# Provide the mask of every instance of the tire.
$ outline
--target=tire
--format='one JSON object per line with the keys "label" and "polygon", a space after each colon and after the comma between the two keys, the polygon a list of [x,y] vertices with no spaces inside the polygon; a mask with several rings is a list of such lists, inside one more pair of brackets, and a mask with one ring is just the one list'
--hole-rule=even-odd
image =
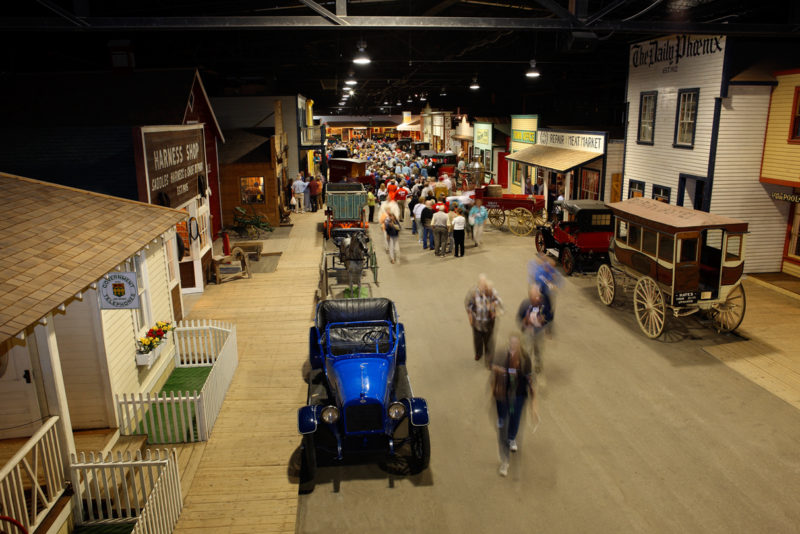
{"label": "tire", "polygon": [[658,338],[664,330],[665,322],[666,318],[664,297],[658,285],[652,278],[645,276],[637,281],[634,292],[634,307],[637,321],[643,333],[652,339]]}
{"label": "tire", "polygon": [[535,248],[540,254],[544,254],[546,251],[546,239],[543,230],[537,230],[534,237],[535,241]]}
{"label": "tire", "polygon": [[316,450],[315,448],[313,434],[304,434],[302,441],[302,456],[300,474],[300,493],[311,493],[314,489],[317,466],[316,461]]}
{"label": "tire", "polygon": [[501,228],[505,222],[505,214],[503,210],[499,209],[489,209],[488,212],[488,218],[490,223],[497,228]]}
{"label": "tire", "polygon": [[574,272],[575,268],[575,258],[572,250],[566,246],[561,249],[560,258],[565,275],[568,276]]}
{"label": "tire", "polygon": [[608,264],[604,263],[599,268],[597,274],[597,286],[598,294],[602,303],[607,306],[610,306],[614,301],[616,290],[613,272]]}
{"label": "tire", "polygon": [[713,305],[711,311],[711,317],[717,331],[721,333],[726,333],[735,330],[742,322],[746,308],[746,300],[743,286],[740,284],[732,289],[724,302]]}
{"label": "tire", "polygon": [[430,441],[429,430],[427,426],[412,426],[409,420],[409,432],[411,451],[410,467],[413,474],[417,474],[428,468],[430,459]]}

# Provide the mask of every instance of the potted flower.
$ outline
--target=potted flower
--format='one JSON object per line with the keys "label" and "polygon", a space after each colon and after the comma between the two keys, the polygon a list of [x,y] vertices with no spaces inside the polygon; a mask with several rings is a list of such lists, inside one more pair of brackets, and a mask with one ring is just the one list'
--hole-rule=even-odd
{"label": "potted flower", "polygon": [[161,345],[166,342],[166,337],[168,332],[175,328],[170,322],[158,321],[154,327],[149,329],[145,336],[136,341],[137,350],[136,357],[136,361],[137,365],[150,367],[155,360],[160,356],[162,348]]}

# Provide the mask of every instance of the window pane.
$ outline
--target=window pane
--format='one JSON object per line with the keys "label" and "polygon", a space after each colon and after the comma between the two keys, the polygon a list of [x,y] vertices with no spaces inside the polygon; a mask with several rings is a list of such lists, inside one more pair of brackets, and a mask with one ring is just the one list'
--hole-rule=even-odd
{"label": "window pane", "polygon": [[659,238],[659,251],[658,255],[660,259],[670,262],[674,261],[673,260],[673,254],[674,240],[672,236],[668,236],[660,233]]}
{"label": "window pane", "polygon": [[697,92],[686,92],[680,94],[679,101],[678,123],[677,127],[678,131],[676,140],[678,144],[691,145],[693,141],[693,136],[696,118],[697,96]]}
{"label": "window pane", "polygon": [[697,252],[697,241],[696,237],[691,239],[681,239],[681,251],[680,262],[696,262]]}
{"label": "window pane", "polygon": [[726,261],[740,260],[741,248],[741,236],[737,235],[729,235],[727,240],[726,251]]}
{"label": "window pane", "polygon": [[635,249],[638,249],[640,245],[640,236],[641,230],[639,226],[634,225],[630,225],[629,230],[628,241],[628,245]]}
{"label": "window pane", "polygon": [[623,242],[627,242],[628,228],[628,224],[626,221],[618,220],[617,225],[617,231],[616,235],[617,239]]}
{"label": "window pane", "polygon": [[249,204],[264,203],[265,199],[264,181],[264,177],[242,177],[240,180],[241,204]]}
{"label": "window pane", "polygon": [[648,254],[655,256],[657,248],[657,233],[650,230],[644,229],[642,236],[642,251]]}

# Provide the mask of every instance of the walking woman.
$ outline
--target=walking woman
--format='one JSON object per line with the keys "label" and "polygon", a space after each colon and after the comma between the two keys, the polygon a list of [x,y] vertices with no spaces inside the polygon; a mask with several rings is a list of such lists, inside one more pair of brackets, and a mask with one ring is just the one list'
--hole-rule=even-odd
{"label": "walking woman", "polygon": [[462,213],[462,209],[460,207],[456,209],[456,215],[452,221],[452,226],[454,245],[454,253],[455,257],[464,257],[464,248],[465,234],[466,220]]}
{"label": "walking woman", "polygon": [[498,355],[492,365],[493,377],[493,393],[496,404],[498,417],[497,422],[500,460],[500,466],[498,471],[501,476],[507,476],[510,457],[510,452],[515,452],[519,449],[516,440],[522,414],[528,396],[533,401],[534,395],[532,367],[531,360],[527,353],[523,350],[519,334],[511,334],[508,349],[504,355]]}
{"label": "walking woman", "polygon": [[392,264],[396,263],[399,250],[398,238],[400,229],[400,224],[396,216],[392,211],[389,211],[384,223],[385,234],[388,242],[388,249],[390,260]]}

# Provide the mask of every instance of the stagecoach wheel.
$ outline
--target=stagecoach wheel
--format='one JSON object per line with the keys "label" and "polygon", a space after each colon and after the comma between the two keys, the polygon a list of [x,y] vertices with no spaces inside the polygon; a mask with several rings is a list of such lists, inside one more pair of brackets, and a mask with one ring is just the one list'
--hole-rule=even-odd
{"label": "stagecoach wheel", "polygon": [[410,467],[413,474],[420,473],[428,467],[430,458],[430,440],[428,426],[412,426],[409,420],[409,433],[412,459]]}
{"label": "stagecoach wheel", "polygon": [[316,458],[316,452],[314,442],[313,434],[304,434],[302,440],[302,455],[300,473],[300,493],[311,493],[315,486],[315,480],[317,467]]}
{"label": "stagecoach wheel", "polygon": [[505,215],[504,211],[500,209],[495,208],[488,210],[488,214],[489,222],[494,226],[501,229],[505,221]]}
{"label": "stagecoach wheel", "polygon": [[534,220],[533,222],[535,226],[542,226],[547,223],[546,216],[546,212],[543,210],[539,210],[541,211],[535,212],[533,216]]}
{"label": "stagecoach wheel", "polygon": [[561,251],[560,258],[564,271],[567,276],[571,275],[574,271],[575,267],[575,258],[573,253],[570,248],[565,246]]}
{"label": "stagecoach wheel", "polygon": [[525,236],[530,234],[534,228],[534,218],[532,213],[527,209],[519,207],[512,211],[512,215],[509,220],[509,227],[513,233],[519,236]]}
{"label": "stagecoach wheel", "polygon": [[534,237],[535,241],[535,248],[540,254],[544,254],[546,251],[546,240],[544,234],[542,230],[537,230]]}
{"label": "stagecoach wheel", "polygon": [[746,307],[746,302],[744,290],[741,284],[730,291],[725,301],[717,304],[712,305],[711,313],[711,317],[718,332],[726,333],[735,330],[742,322]]}
{"label": "stagecoach wheel", "polygon": [[637,281],[634,292],[634,307],[637,320],[642,331],[649,337],[654,339],[660,336],[663,331],[665,323],[665,303],[663,295],[660,289],[654,280],[649,277],[643,277]]}
{"label": "stagecoach wheel", "polygon": [[597,279],[597,289],[601,302],[607,306],[610,306],[614,300],[616,287],[613,272],[608,264],[603,264],[598,268]]}

